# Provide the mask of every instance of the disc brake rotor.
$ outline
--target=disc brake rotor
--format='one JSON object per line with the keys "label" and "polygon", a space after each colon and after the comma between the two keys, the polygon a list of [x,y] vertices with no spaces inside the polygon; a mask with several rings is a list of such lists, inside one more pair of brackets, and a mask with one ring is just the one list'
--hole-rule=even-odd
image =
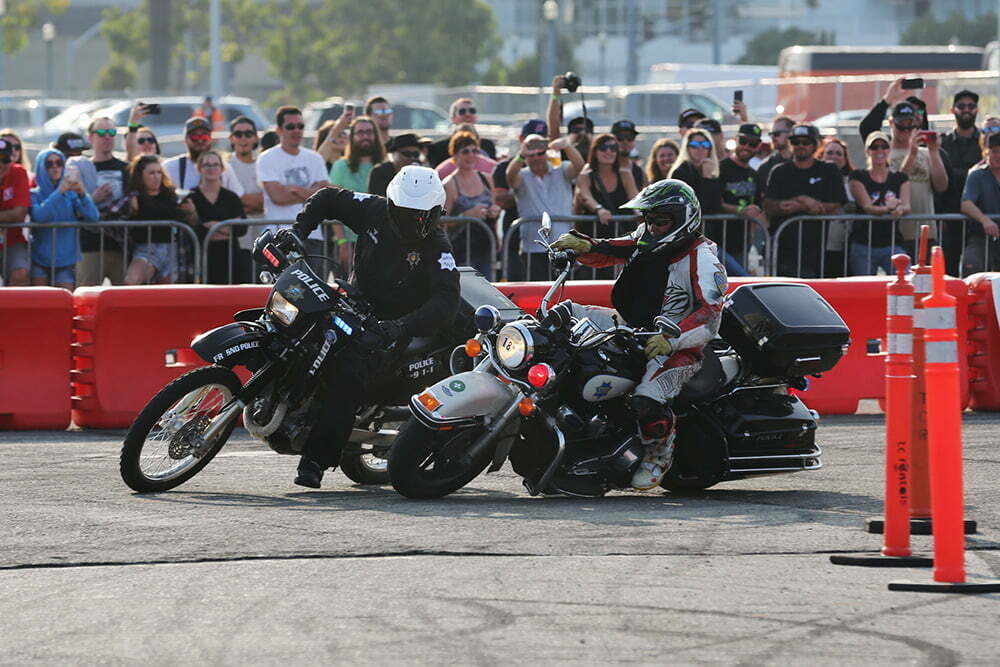
{"label": "disc brake rotor", "polygon": [[203,414],[196,417],[184,425],[171,437],[168,448],[168,453],[171,459],[179,460],[191,455],[199,458],[208,447],[202,435],[210,423],[209,417]]}

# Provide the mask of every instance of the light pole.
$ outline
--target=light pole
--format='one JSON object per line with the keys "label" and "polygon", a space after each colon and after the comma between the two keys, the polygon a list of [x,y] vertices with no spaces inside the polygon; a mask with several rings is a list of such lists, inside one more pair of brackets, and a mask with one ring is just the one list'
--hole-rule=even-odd
{"label": "light pole", "polygon": [[221,20],[220,0],[211,0],[210,5],[210,52],[211,56],[210,77],[210,90],[214,100],[222,96],[221,36],[220,38]]}
{"label": "light pole", "polygon": [[544,55],[541,61],[541,85],[545,86],[555,75],[557,69],[556,58],[556,41],[557,37],[556,24],[559,14],[559,6],[556,0],[545,0],[542,6],[543,19],[546,25],[546,32],[545,47],[543,51]]}
{"label": "light pole", "polygon": [[46,22],[41,28],[42,38],[45,44],[46,62],[46,91],[47,95],[51,95],[54,88],[53,67],[53,43],[56,37],[56,30],[54,24],[50,22]]}

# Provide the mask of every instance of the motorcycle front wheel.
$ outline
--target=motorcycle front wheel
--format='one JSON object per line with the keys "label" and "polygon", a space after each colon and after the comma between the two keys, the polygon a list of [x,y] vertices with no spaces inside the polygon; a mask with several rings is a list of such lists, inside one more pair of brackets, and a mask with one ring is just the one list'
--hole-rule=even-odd
{"label": "motorcycle front wheel", "polygon": [[159,391],[137,416],[126,435],[120,455],[120,471],[123,481],[136,492],[155,492],[168,490],[185,482],[205,467],[227,441],[235,426],[238,413],[232,415],[229,421],[212,441],[205,441],[202,435],[220,416],[222,409],[243,386],[233,370],[218,366],[209,366],[193,370],[179,377]]}
{"label": "motorcycle front wheel", "polygon": [[485,469],[492,459],[492,452],[489,448],[474,459],[467,454],[467,449],[486,431],[484,426],[474,426],[447,431],[433,430],[411,418],[400,431],[390,451],[388,462],[390,479],[395,490],[402,495],[414,499],[431,499],[443,497],[465,486]]}

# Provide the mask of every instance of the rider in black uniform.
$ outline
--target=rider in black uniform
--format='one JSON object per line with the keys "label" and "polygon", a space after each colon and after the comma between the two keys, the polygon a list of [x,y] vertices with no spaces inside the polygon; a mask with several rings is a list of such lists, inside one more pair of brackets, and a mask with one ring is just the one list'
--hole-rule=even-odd
{"label": "rider in black uniform", "polygon": [[430,336],[451,323],[458,310],[460,297],[459,276],[448,237],[438,225],[446,195],[436,171],[425,167],[408,166],[399,171],[387,187],[387,198],[331,187],[317,191],[306,202],[292,230],[281,230],[276,237],[280,245],[292,233],[303,239],[325,220],[340,220],[357,234],[354,263],[354,282],[371,305],[381,324],[377,330],[364,332],[357,354],[341,354],[331,362],[325,385],[331,394],[323,397],[317,421],[308,437],[294,483],[319,489],[324,470],[338,465],[343,447],[351,434],[356,416],[378,364],[371,351],[384,350],[396,340]]}

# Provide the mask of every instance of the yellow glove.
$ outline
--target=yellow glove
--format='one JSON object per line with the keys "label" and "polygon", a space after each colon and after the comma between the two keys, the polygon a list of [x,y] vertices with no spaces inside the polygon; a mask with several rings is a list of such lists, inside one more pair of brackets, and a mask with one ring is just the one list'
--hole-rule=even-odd
{"label": "yellow glove", "polygon": [[571,250],[575,252],[579,255],[585,254],[590,252],[592,247],[591,243],[579,237],[572,234],[567,233],[560,236],[551,246],[557,250]]}
{"label": "yellow glove", "polygon": [[665,338],[661,333],[648,337],[645,347],[645,355],[647,359],[651,359],[657,356],[666,356],[671,354],[673,350],[673,346],[671,342]]}

